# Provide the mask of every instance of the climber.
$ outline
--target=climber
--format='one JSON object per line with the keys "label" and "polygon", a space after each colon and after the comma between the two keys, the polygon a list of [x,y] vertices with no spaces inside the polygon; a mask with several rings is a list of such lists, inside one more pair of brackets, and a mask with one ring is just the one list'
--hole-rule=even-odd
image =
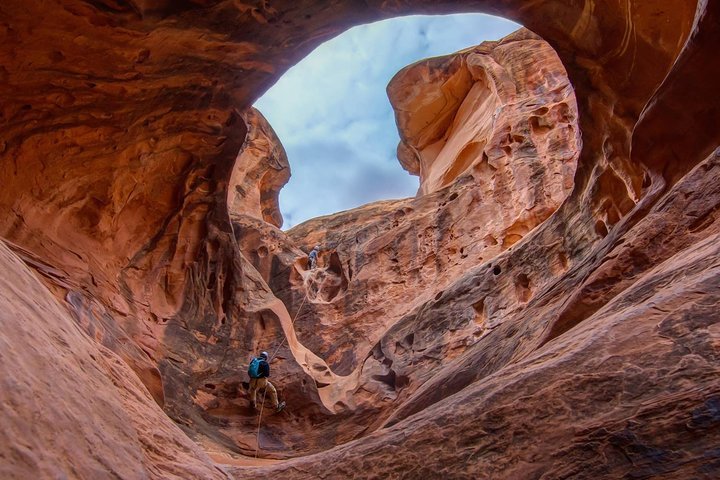
{"label": "climber", "polygon": [[269,392],[270,400],[276,411],[279,412],[285,407],[285,402],[278,402],[277,392],[275,387],[267,380],[270,375],[268,353],[263,351],[259,356],[252,359],[248,368],[248,374],[250,377],[250,384],[249,388],[250,402],[253,409],[257,409],[256,397],[258,390],[262,389],[266,391],[263,395]]}
{"label": "climber", "polygon": [[315,269],[317,264],[318,255],[320,248],[320,246],[316,245],[310,253],[308,257],[310,269]]}

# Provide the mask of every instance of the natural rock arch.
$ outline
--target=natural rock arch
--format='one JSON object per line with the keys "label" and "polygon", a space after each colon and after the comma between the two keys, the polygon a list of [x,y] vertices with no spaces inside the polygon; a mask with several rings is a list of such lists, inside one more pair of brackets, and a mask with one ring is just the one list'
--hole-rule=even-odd
{"label": "natural rock arch", "polygon": [[[590,257],[601,259],[620,244],[616,240],[644,218],[659,197],[718,145],[718,134],[703,125],[718,123],[718,88],[703,79],[701,67],[717,73],[718,3],[670,0],[659,5],[641,1],[577,2],[511,0],[455,2],[339,2],[330,9],[321,2],[265,1],[250,5],[227,1],[131,2],[64,0],[54,4],[13,1],[2,3],[0,92],[3,97],[0,137],[0,236],[12,243],[17,254],[36,267],[58,298],[68,298],[69,307],[100,341],[113,337],[118,324],[132,342],[103,342],[132,367],[171,416],[182,419],[192,430],[193,415],[183,411],[194,391],[184,383],[186,371],[203,367],[198,359],[223,356],[217,339],[232,339],[234,349],[252,350],[256,337],[237,335],[244,322],[272,316],[271,299],[262,279],[237,251],[227,212],[227,189],[232,167],[246,135],[240,112],[289,66],[316,45],[352,25],[403,14],[481,11],[516,20],[551,42],[563,61],[576,90],[584,142],[571,198],[528,242],[494,262],[505,273],[530,250],[576,262]],[[574,294],[535,331],[535,341],[518,346],[511,357],[519,359],[563,334],[603,306],[614,294],[597,259],[580,289],[577,277],[562,280]],[[461,359],[456,372],[434,380],[387,423],[393,424],[471,384],[487,363],[498,362],[480,353]],[[370,441],[363,448],[376,456],[378,467],[390,471],[393,463]],[[686,137],[668,133],[669,116],[681,116]],[[497,290],[516,291],[516,281],[499,276]],[[223,368],[242,368],[244,359],[231,359]],[[414,418],[416,440],[427,417]],[[508,339],[523,333],[516,325],[506,327]],[[590,295],[604,288],[608,291],[600,302]],[[542,261],[536,258],[533,270],[542,271]],[[392,443],[403,433],[391,429]],[[691,99],[682,100],[687,91],[697,92]]]}
{"label": "natural rock arch", "polygon": [[[577,93],[585,146],[575,182],[580,193],[603,171],[623,184],[632,203],[640,197],[643,159],[629,160],[630,135],[635,122],[681,51],[695,20],[695,2],[677,0],[650,7],[637,2],[619,2],[601,8],[589,1],[569,5],[553,1],[536,2],[531,9],[519,1],[494,1],[369,3],[361,7],[351,2],[340,3],[329,12],[321,5],[276,2],[238,8],[228,1],[189,2],[180,7],[164,2],[67,2],[58,7],[54,21],[45,18],[44,6],[11,4],[2,7],[13,23],[6,31],[8,58],[5,69],[6,85],[15,89],[5,108],[6,127],[3,132],[4,184],[18,187],[5,189],[3,230],[9,238],[19,238],[23,229],[12,222],[40,204],[50,211],[57,198],[44,198],[42,192],[65,190],[55,178],[77,176],[68,188],[77,198],[78,185],[85,186],[95,200],[71,202],[78,214],[69,216],[86,218],[88,233],[158,231],[170,211],[179,209],[172,184],[198,185],[207,179],[219,185],[209,187],[213,191],[227,181],[227,171],[243,141],[244,131],[235,111],[249,105],[274,78],[316,44],[354,24],[402,14],[483,11],[518,21],[550,42],[561,57]],[[156,197],[165,196],[164,205],[129,219],[104,220],[107,209],[122,214],[124,196],[120,185],[133,181],[111,173],[121,168],[144,175],[142,184]],[[131,259],[148,242],[149,234],[113,240],[115,251]],[[70,169],[92,151],[92,167],[102,168],[111,179],[98,182]],[[36,171],[50,168],[45,174],[45,186],[28,195]],[[160,176],[153,187],[153,168],[173,175]],[[44,131],[59,138],[37,138]],[[18,53],[33,50],[32,60]],[[32,37],[22,32],[23,27],[33,31]],[[59,149],[71,150],[64,156],[57,153]],[[72,46],[62,40],[74,36]],[[41,101],[34,92],[43,91]]]}

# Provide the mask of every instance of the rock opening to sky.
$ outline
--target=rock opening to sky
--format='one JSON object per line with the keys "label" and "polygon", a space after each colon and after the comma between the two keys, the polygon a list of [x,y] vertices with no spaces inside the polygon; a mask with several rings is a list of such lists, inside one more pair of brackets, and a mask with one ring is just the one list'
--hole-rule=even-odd
{"label": "rock opening to sky", "polygon": [[442,16],[412,16],[392,19],[356,27],[323,44],[285,74],[255,105],[269,121],[286,149],[293,175],[280,194],[280,204],[285,228],[290,228],[308,219],[345,210],[378,200],[403,198],[416,195],[419,180],[402,169],[396,157],[396,149],[399,139],[392,109],[385,93],[387,83],[403,67],[425,58],[448,54],[487,40],[497,40],[517,29],[519,25],[508,20],[482,14],[466,14]]}

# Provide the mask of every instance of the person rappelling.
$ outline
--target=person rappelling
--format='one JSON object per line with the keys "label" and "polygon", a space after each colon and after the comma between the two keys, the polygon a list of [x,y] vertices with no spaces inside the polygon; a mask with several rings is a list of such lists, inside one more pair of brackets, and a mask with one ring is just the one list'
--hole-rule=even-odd
{"label": "person rappelling", "polygon": [[320,250],[320,246],[316,245],[312,250],[308,256],[309,264],[310,269],[313,270],[315,269],[317,265],[318,255]]}
{"label": "person rappelling", "polygon": [[285,402],[279,402],[276,389],[272,383],[268,380],[270,376],[269,358],[267,352],[263,351],[258,357],[254,357],[251,361],[248,368],[248,374],[250,378],[249,389],[250,402],[253,409],[257,409],[257,405],[256,401],[257,393],[260,389],[264,390],[263,397],[263,403],[265,395],[269,393],[270,400],[277,413],[282,411],[285,406]]}

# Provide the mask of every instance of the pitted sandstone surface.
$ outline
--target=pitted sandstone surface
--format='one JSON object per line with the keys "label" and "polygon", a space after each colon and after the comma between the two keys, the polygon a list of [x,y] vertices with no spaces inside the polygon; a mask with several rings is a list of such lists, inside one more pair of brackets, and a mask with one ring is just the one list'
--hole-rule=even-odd
{"label": "pitted sandstone surface", "polygon": [[[9,0],[0,5],[0,230],[3,270],[0,380],[3,388],[0,472],[4,478],[255,478],[279,474],[282,478],[622,478],[714,478],[718,472],[720,382],[718,378],[718,137],[720,4],[704,0],[528,2],[517,0],[362,2],[294,2],[60,0],[49,2]],[[315,46],[352,25],[403,14],[481,11],[511,18],[533,31],[404,68],[388,87],[400,131],[399,161],[422,182],[417,198],[373,204],[282,231],[275,200],[290,167],[272,128],[248,106],[285,70]],[[264,419],[258,437],[242,383],[249,353],[261,349],[278,351],[272,373],[290,409]],[[306,253],[316,243],[323,245],[319,269],[307,270]],[[262,458],[294,459],[272,462],[251,459],[257,447]]]}

